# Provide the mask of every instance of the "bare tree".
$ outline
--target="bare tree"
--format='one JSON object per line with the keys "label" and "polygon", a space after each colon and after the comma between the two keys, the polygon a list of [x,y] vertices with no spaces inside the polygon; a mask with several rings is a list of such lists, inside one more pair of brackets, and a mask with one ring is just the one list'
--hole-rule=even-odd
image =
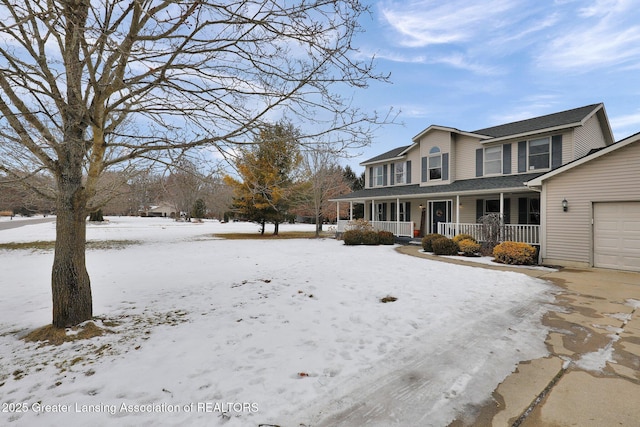
{"label": "bare tree", "polygon": [[307,185],[297,204],[297,213],[306,216],[314,216],[316,227],[315,235],[318,236],[322,230],[323,219],[335,219],[337,215],[335,202],[331,203],[328,199],[351,192],[350,188],[345,178],[343,169],[337,163],[337,154],[331,147],[331,143],[303,151],[303,166],[304,173],[307,178]]}
{"label": "bare tree", "polygon": [[55,189],[35,190],[56,200],[57,232],[52,274],[53,325],[62,328],[92,318],[91,286],[85,263],[86,215],[99,207],[99,178],[105,170],[123,170],[141,162],[166,161],[183,151],[205,146],[225,152],[234,144],[252,140],[248,134],[267,117],[288,115],[313,124],[301,142],[312,141],[319,135],[333,132],[344,145],[367,143],[374,126],[387,119],[352,108],[349,100],[338,95],[341,88],[364,88],[371,79],[387,80],[373,73],[372,62],[355,60],[353,38],[359,30],[358,19],[368,8],[357,0],[252,0],[215,1],[211,0],[25,0],[0,2],[0,166],[0,170],[9,175],[19,166],[33,175],[44,171],[55,179]]}
{"label": "bare tree", "polygon": [[176,208],[177,213],[183,213],[189,221],[189,216],[192,208],[196,200],[201,197],[202,188],[204,187],[204,177],[198,170],[194,164],[184,159],[182,159],[170,167],[170,173],[165,180],[165,190],[166,194],[165,199]]}

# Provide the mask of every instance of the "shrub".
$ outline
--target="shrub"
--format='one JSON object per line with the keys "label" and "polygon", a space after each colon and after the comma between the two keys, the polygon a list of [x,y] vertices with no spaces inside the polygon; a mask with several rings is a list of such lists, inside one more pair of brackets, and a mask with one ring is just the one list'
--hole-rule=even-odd
{"label": "shrub", "polygon": [[464,240],[470,240],[477,243],[477,240],[472,236],[468,234],[462,233],[455,236],[454,236],[452,240],[456,243],[458,243]]}
{"label": "shrub", "polygon": [[355,230],[348,230],[344,232],[343,236],[344,244],[347,245],[359,245],[363,243],[364,232],[357,230],[353,229]]}
{"label": "shrub", "polygon": [[461,252],[466,256],[472,256],[481,250],[481,245],[474,240],[470,239],[464,239],[457,242],[458,247]]}
{"label": "shrub", "polygon": [[364,231],[363,234],[362,243],[365,245],[378,245],[380,242],[379,236],[377,232],[373,231]]}
{"label": "shrub", "polygon": [[497,245],[493,251],[493,255],[496,261],[506,264],[515,265],[531,265],[536,264],[537,258],[537,252],[534,247],[524,243],[507,241]]}
{"label": "shrub", "polygon": [[378,234],[379,239],[379,243],[383,245],[391,245],[395,244],[395,237],[392,232],[386,231],[379,231]]}
{"label": "shrub", "polygon": [[458,245],[451,239],[445,237],[441,237],[436,239],[431,242],[433,249],[433,253],[436,255],[458,255]]}
{"label": "shrub", "polygon": [[429,252],[433,252],[432,240],[445,237],[440,234],[434,233],[430,234],[428,234],[422,238],[422,246],[424,251]]}

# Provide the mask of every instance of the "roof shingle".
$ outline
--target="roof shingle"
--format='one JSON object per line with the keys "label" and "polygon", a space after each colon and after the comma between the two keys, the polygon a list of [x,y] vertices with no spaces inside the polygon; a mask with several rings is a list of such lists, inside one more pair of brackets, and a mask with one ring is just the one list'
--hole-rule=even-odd
{"label": "roof shingle", "polygon": [[499,138],[511,135],[515,135],[551,128],[567,125],[574,123],[580,122],[594,110],[603,104],[593,104],[547,115],[537,117],[473,131],[473,133],[489,136],[495,138]]}

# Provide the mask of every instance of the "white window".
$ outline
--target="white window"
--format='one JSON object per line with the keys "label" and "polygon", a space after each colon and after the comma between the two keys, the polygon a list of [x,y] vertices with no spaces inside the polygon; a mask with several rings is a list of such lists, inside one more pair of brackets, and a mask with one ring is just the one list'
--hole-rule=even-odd
{"label": "white window", "polygon": [[436,180],[442,178],[442,156],[439,147],[434,147],[429,150],[428,166],[429,180]]}
{"label": "white window", "polygon": [[405,162],[395,163],[395,170],[394,168],[395,178],[395,183],[398,184],[403,184],[406,182],[405,177]]}
{"label": "white window", "polygon": [[529,170],[544,169],[550,168],[550,137],[540,139],[530,140],[528,146],[529,144],[528,160]]}
{"label": "white window", "polygon": [[485,175],[494,174],[498,174],[502,173],[502,146],[493,147],[485,148],[484,153],[484,167]]}
{"label": "white window", "polygon": [[373,183],[374,181],[374,186],[384,186],[384,171],[383,166],[375,166],[373,170],[374,174],[374,178]]}

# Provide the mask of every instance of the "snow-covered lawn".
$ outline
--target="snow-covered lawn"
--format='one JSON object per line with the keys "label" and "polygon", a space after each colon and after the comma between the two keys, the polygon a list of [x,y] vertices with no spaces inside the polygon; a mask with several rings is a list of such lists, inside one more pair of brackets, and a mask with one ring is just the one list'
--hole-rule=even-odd
{"label": "snow-covered lawn", "polygon": [[[517,362],[546,355],[544,340],[547,332],[540,322],[552,299],[553,288],[548,283],[519,274],[449,264],[402,255],[389,246],[348,247],[332,239],[227,240],[213,237],[213,233],[258,231],[255,224],[206,222],[202,224],[178,223],[167,219],[111,218],[108,224],[88,226],[88,240],[130,240],[139,242],[122,248],[88,250],[87,265],[91,276],[96,323],[115,332],[54,347],[23,342],[19,337],[51,322],[50,277],[53,252],[0,250],[0,425],[41,426],[205,425],[256,426],[260,424],[290,426],[327,424],[358,425],[446,425],[460,410],[489,398],[496,385],[514,369]],[[0,231],[0,242],[54,240],[53,222]],[[280,230],[313,229],[305,225],[284,225]],[[396,302],[379,302],[385,296],[397,297]]]}

